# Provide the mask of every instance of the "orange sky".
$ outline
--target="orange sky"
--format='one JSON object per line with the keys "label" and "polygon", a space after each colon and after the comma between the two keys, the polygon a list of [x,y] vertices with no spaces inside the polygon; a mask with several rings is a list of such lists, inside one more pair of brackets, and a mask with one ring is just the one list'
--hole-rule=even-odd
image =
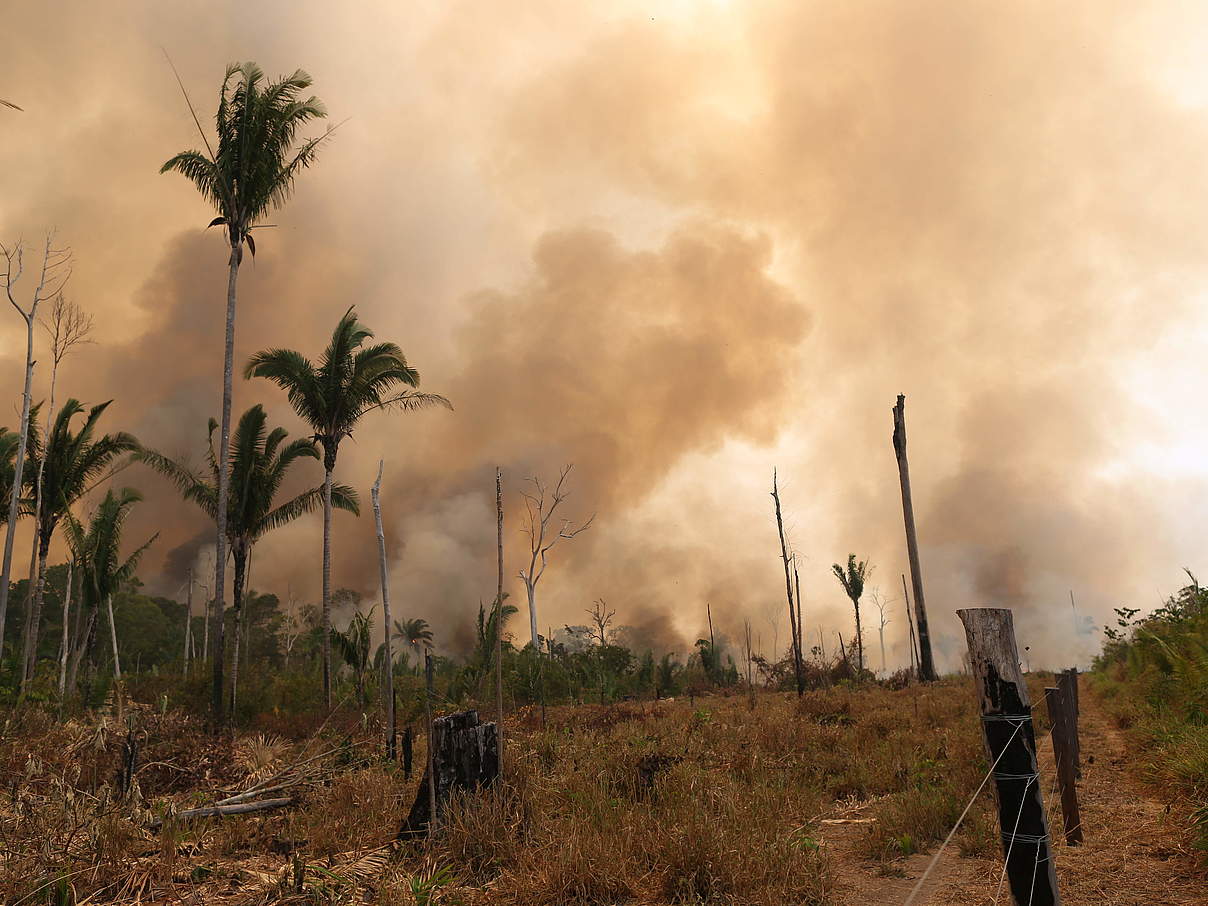
{"label": "orange sky", "polygon": [[[380,455],[387,459],[385,503],[397,610],[431,619],[440,634],[493,594],[492,469],[499,462],[509,476],[509,574],[520,567],[518,488],[524,476],[577,463],[571,513],[599,513],[593,530],[559,551],[542,586],[542,625],[575,622],[597,596],[656,643],[681,646],[704,629],[704,601],[730,635],[748,615],[765,648],[787,639],[769,490],[772,465],[779,465],[794,544],[804,556],[807,625],[848,633],[849,615],[828,566],[853,550],[871,559],[884,597],[898,597],[905,562],[889,408],[905,392],[924,570],[942,664],[955,667],[962,647],[955,608],[990,602],[1018,608],[1021,642],[1054,665],[1093,654],[1095,637],[1074,640],[1068,590],[1100,625],[1120,603],[1149,608],[1205,561],[1198,530],[1208,512],[1204,371],[1208,131],[1205,14],[1185,4],[1042,3],[528,2],[322,3],[106,4],[13,1],[6,8],[1,96],[26,109],[0,112],[0,234],[35,242],[52,224],[77,257],[69,295],[97,316],[97,341],[65,366],[62,390],[89,402],[115,397],[108,422],[171,454],[198,452],[219,399],[225,251],[192,187],[158,165],[198,140],[161,49],[169,51],[198,106],[208,118],[225,62],[253,58],[271,74],[306,67],[340,129],[241,275],[237,359],[270,344],[316,351],[349,303],[384,338],[400,342],[430,390],[450,396],[457,411],[374,417],[341,455],[340,477],[367,492]],[[142,573],[149,587],[170,593],[204,538],[204,524],[159,478],[132,470],[120,477],[148,495],[132,533],[164,532]],[[266,539],[254,557],[253,584],[280,593],[317,594],[318,520],[307,520]],[[336,583],[377,592],[372,520],[337,516]],[[23,334],[14,313],[0,320],[9,424],[19,404]],[[237,383],[235,413],[263,401],[279,424],[300,430],[280,393],[266,384]],[[891,660],[905,660],[900,602],[886,631]]]}

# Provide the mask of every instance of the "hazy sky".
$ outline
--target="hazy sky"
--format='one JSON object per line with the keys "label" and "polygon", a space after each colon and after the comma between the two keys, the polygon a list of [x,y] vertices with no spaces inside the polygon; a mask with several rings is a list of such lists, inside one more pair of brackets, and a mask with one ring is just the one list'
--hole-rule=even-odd
{"label": "hazy sky", "polygon": [[[927,593],[942,664],[954,667],[964,646],[954,609],[979,603],[1012,606],[1035,663],[1087,659],[1097,637],[1075,638],[1068,592],[1098,625],[1120,604],[1149,608],[1206,561],[1200,535],[1208,510],[1208,407],[1203,406],[1208,276],[1208,11],[1191,4],[896,2],[528,2],[105,4],[8,0],[0,95],[25,111],[0,110],[0,233],[36,244],[50,225],[77,256],[69,295],[97,316],[97,343],[70,359],[59,386],[88,403],[115,398],[105,421],[168,453],[198,455],[219,402],[226,251],[193,187],[158,166],[199,141],[163,53],[171,54],[208,128],[224,64],[254,58],[272,75],[305,67],[340,128],[241,274],[236,360],[270,344],[316,352],[349,304],[384,339],[399,341],[429,390],[448,395],[457,411],[373,416],[340,455],[339,477],[367,493],[380,455],[387,460],[384,501],[397,611],[427,617],[444,640],[494,588],[493,466],[507,474],[508,575],[520,569],[522,480],[575,462],[568,516],[598,515],[591,531],[556,551],[540,594],[542,628],[577,621],[598,596],[655,645],[683,648],[704,629],[705,601],[729,635],[749,616],[765,650],[788,639],[769,480],[776,465],[801,572],[809,632],[850,632],[850,614],[829,566],[852,550],[876,564],[872,582],[891,603],[890,660],[905,661],[899,575],[906,568],[889,408],[904,393]],[[118,479],[147,493],[130,539],[163,530],[142,575],[152,589],[171,593],[206,539],[204,521],[159,478],[132,468]],[[254,586],[317,598],[320,521],[312,518],[265,539],[253,559]],[[370,516],[336,516],[336,583],[376,595],[376,546]],[[23,347],[18,317],[1,317],[6,424],[17,420]],[[235,415],[259,401],[293,433],[302,429],[274,387],[237,381]],[[873,608],[865,644],[879,666]]]}

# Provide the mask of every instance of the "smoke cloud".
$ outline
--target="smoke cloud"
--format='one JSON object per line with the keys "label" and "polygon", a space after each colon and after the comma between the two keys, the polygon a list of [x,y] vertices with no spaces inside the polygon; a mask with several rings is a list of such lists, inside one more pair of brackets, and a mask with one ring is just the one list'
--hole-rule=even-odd
{"label": "smoke cloud", "polygon": [[[1204,558],[1192,531],[1208,512],[1202,397],[1208,136],[1201,12],[1181,5],[1039,4],[749,2],[578,5],[538,0],[495,8],[472,3],[369,4],[336,17],[319,4],[217,4],[203,19],[163,4],[130,2],[120,16],[67,3],[16,3],[4,94],[27,112],[1,112],[0,227],[7,240],[55,225],[78,258],[70,294],[97,316],[99,342],[67,362],[59,387],[88,402],[115,397],[105,420],[169,454],[200,456],[219,398],[225,251],[193,189],[158,165],[198,139],[160,47],[167,48],[207,121],[223,63],[252,57],[272,73],[307,67],[340,128],[241,274],[236,361],[269,344],[317,353],[349,304],[382,338],[400,342],[429,390],[449,396],[456,411],[372,415],[341,454],[339,477],[367,494],[381,456],[395,609],[429,619],[446,646],[464,646],[466,619],[495,593],[493,467],[506,474],[507,589],[522,611],[512,631],[526,638],[521,566],[524,481],[574,463],[565,515],[597,518],[591,530],[556,547],[538,593],[541,629],[584,622],[583,610],[600,596],[646,645],[682,652],[706,632],[706,601],[719,634],[738,639],[747,617],[767,650],[788,640],[769,482],[778,466],[792,543],[801,556],[807,635],[850,634],[850,609],[828,568],[852,551],[869,558],[888,612],[889,661],[906,662],[900,576],[906,565],[889,412],[897,392],[906,393],[912,475],[931,619],[942,666],[956,667],[964,644],[954,610],[979,603],[1011,606],[1034,666],[1087,660],[1113,605],[1150,605]],[[205,544],[205,522],[156,477],[133,469],[115,479],[146,491],[131,537],[163,532],[142,573],[152,589],[171,593]],[[318,519],[305,519],[264,539],[253,560],[256,587],[317,597]],[[336,583],[376,596],[376,544],[368,515],[336,514]],[[238,381],[235,415],[259,401],[296,436],[306,432],[271,385]],[[15,316],[0,323],[9,404],[20,390],[22,342]],[[320,481],[317,468],[297,477],[298,488]],[[879,663],[874,630],[865,649]]]}

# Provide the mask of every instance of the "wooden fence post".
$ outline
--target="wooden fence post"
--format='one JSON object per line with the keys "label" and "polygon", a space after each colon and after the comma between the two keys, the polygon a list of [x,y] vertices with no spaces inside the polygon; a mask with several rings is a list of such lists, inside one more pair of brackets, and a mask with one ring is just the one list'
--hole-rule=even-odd
{"label": "wooden fence post", "polygon": [[1046,703],[1052,727],[1051,735],[1054,751],[1055,765],[1062,808],[1065,835],[1067,844],[1073,846],[1084,842],[1073,767],[1073,753],[1071,736],[1070,711],[1062,689],[1047,686],[1045,690]]}
{"label": "wooden fence post", "polygon": [[994,608],[976,608],[957,610],[966,632],[971,673],[975,682],[988,758],[992,767],[1005,859],[1005,872],[1014,899],[1019,906],[1060,906],[1046,816],[1037,768],[1034,731],[1028,693],[1020,668],[1011,610]]}
{"label": "wooden fence post", "polygon": [[1056,675],[1057,688],[1061,691],[1061,703],[1068,720],[1067,738],[1069,742],[1074,775],[1075,779],[1081,779],[1081,761],[1077,703],[1077,674],[1076,669],[1063,671]]}

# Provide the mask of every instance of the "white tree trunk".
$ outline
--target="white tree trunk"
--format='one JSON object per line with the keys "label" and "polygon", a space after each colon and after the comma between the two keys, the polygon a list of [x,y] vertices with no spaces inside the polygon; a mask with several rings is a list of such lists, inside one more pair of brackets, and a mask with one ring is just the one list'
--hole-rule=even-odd
{"label": "white tree trunk", "polygon": [[185,620],[184,646],[183,649],[183,671],[184,675],[188,676],[192,639],[191,624],[193,592],[193,579],[192,568],[189,572]]}
{"label": "white tree trunk", "polygon": [[[14,462],[13,479],[2,565],[0,569],[0,649],[3,643],[10,585],[13,549],[18,519],[24,464],[26,458],[32,381],[35,362],[33,355],[33,333],[34,317],[21,312],[26,321],[27,352],[18,444]],[[34,308],[36,312],[36,296]]]}
{"label": "white tree trunk", "polygon": [[535,584],[530,580],[526,579],[526,587],[530,621],[531,634],[533,648],[540,652],[537,616],[535,602]]}
{"label": "white tree trunk", "polygon": [[[25,654],[25,670],[22,681],[22,691],[33,678],[36,663],[37,648],[47,569],[46,556],[39,556],[31,619],[27,635],[27,650]],[[49,446],[51,430],[54,416],[58,361],[57,356],[52,365],[48,409],[44,419],[43,440],[43,455],[39,458],[35,482],[35,508],[34,513],[35,539],[38,535],[37,528],[42,513],[43,503],[43,478],[45,461]]]}
{"label": "white tree trunk", "polygon": [[114,679],[121,681],[121,674],[117,633],[112,604],[112,597],[111,595],[106,598],[107,607],[111,630],[111,635],[113,655],[113,663]]}
{"label": "white tree trunk", "polygon": [[74,581],[73,576],[74,558],[69,556],[65,591],[62,608],[62,634],[59,661],[59,668],[58,691],[60,700],[64,699],[66,686],[68,654],[70,648],[69,619],[72,594]]}

